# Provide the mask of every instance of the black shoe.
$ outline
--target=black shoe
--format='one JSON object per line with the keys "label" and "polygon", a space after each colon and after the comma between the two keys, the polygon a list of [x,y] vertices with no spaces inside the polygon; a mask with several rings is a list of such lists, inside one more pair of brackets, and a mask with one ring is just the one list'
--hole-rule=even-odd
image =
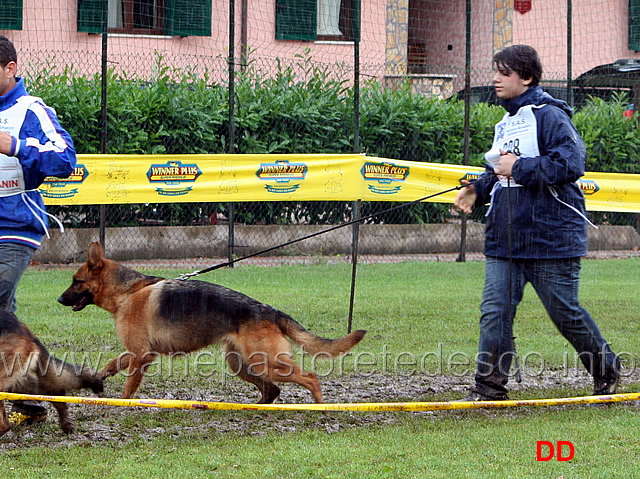
{"label": "black shoe", "polygon": [[500,401],[509,399],[505,396],[503,397],[493,397],[489,396],[473,391],[469,395],[462,399],[454,401],[457,402],[469,402],[490,401]]}
{"label": "black shoe", "polygon": [[619,371],[619,367],[615,367],[606,374],[604,378],[594,378],[594,396],[616,394],[620,382],[621,376]]}

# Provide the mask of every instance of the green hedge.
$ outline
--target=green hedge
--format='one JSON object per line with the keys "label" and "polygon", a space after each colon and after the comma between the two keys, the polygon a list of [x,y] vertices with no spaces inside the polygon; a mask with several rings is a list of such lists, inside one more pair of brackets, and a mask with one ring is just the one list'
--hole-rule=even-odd
{"label": "green hedge", "polygon": [[606,102],[599,98],[593,98],[579,111],[574,116],[574,121],[588,150],[587,165],[587,171],[597,171],[623,173],[638,173],[640,150],[639,116],[636,112],[632,118],[628,118],[623,115],[628,102],[624,96],[615,96],[612,102]]}
{"label": "green hedge", "polygon": [[[236,153],[348,153],[353,151],[353,92],[350,82],[338,80],[332,71],[313,64],[309,55],[301,55],[296,69],[277,62],[277,74],[265,77],[250,64],[245,72],[236,73],[235,96]],[[110,72],[106,80],[108,93],[107,152],[117,154],[223,153],[229,151],[228,85],[212,82],[209,72],[199,73],[167,67],[158,55],[152,78],[144,80]],[[377,80],[364,82],[360,90],[360,143],[369,155],[395,159],[456,164],[463,164],[464,120],[464,102],[448,101],[411,92],[409,83],[393,88],[383,88]],[[79,153],[99,153],[101,149],[101,76],[82,76],[67,68],[58,73],[49,66],[41,71],[26,77],[28,89],[56,109],[61,122],[71,133]],[[637,118],[629,119],[622,115],[627,103],[625,98],[618,97],[609,103],[594,98],[573,118],[588,148],[588,171],[637,172],[640,141]],[[494,125],[504,114],[502,107],[474,103],[471,107],[470,165],[483,166],[483,154],[491,147]],[[297,207],[282,204],[258,213],[246,206],[238,205],[237,218],[245,222],[287,222]],[[425,204],[402,210],[400,222],[430,222],[447,220],[447,205]],[[168,208],[176,223],[199,220],[211,214],[212,209],[224,210],[225,206],[200,205],[197,215],[175,205],[158,205],[162,210]],[[326,208],[304,214],[312,223],[351,214],[350,204],[327,216]],[[121,213],[122,224],[135,223],[135,210],[149,207],[128,205]],[[380,209],[381,205],[366,205],[363,214],[370,214]],[[95,218],[95,211],[77,216]]]}
{"label": "green hedge", "polygon": [[[301,57],[303,72],[296,74],[291,66],[279,65],[276,76],[263,78],[254,68],[236,74],[235,97],[236,153],[345,153],[353,150],[353,90],[347,82],[338,80],[326,69],[313,65],[308,57]],[[143,81],[110,72],[107,79],[108,103],[107,151],[111,153],[147,154],[166,153],[220,153],[228,151],[228,86],[211,82],[208,72],[201,74],[169,68],[159,56],[152,79]],[[394,89],[384,88],[375,80],[362,85],[360,97],[360,143],[370,155],[394,159],[463,164],[463,101],[448,101],[412,92],[408,83]],[[101,77],[76,75],[68,68],[57,74],[48,74],[48,69],[27,77],[27,85],[31,92],[55,107],[62,123],[72,135],[79,153],[100,153],[101,123]],[[596,98],[575,114],[574,120],[587,146],[589,171],[636,172],[640,145],[638,118],[628,119],[622,115],[627,103],[625,98],[617,97],[608,103]],[[490,148],[495,124],[504,113],[501,107],[475,103],[471,108],[470,163],[479,166],[483,165],[483,153]]]}

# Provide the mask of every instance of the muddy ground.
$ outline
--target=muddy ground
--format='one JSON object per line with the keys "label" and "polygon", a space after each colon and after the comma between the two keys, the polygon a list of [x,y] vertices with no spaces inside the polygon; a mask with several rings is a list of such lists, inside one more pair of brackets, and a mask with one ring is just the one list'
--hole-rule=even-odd
{"label": "muddy ground", "polygon": [[[69,408],[76,426],[75,434],[66,436],[57,425],[57,413],[50,407],[47,423],[31,426],[19,425],[0,438],[0,452],[25,447],[41,446],[62,447],[125,443],[140,438],[151,440],[162,435],[168,435],[175,439],[197,436],[213,438],[225,434],[248,435],[262,435],[272,432],[294,433],[309,428],[317,428],[332,433],[342,429],[394,424],[403,421],[409,415],[428,420],[435,420],[455,414],[480,414],[488,416],[525,414],[532,408],[476,409],[469,411],[435,411],[411,413],[334,412],[330,413],[281,411],[232,411],[172,410],[159,408],[96,406],[70,404]],[[472,373],[461,377],[376,373],[367,376],[356,374],[320,379],[326,403],[441,401],[460,399],[466,395],[473,383]],[[223,383],[213,381],[211,387],[194,386],[188,377],[156,377],[145,379],[136,397],[147,398],[242,403],[256,403],[259,397],[256,388],[237,378],[231,378]],[[543,375],[526,375],[521,383],[510,382],[510,399],[553,398],[590,395],[593,387],[591,378],[582,370],[569,370],[561,373],[547,372]],[[312,403],[310,393],[298,385],[284,384],[278,403]],[[640,369],[626,370],[619,392],[638,392],[640,384]],[[639,257],[640,253],[635,251],[595,252],[590,257],[602,259]],[[106,384],[105,397],[118,397],[122,390],[123,378],[111,378]],[[455,261],[455,255],[442,255],[431,260],[443,261]],[[640,400],[622,404],[640,409]],[[63,267],[60,265],[33,265],[37,268]],[[155,266],[176,267],[158,262]],[[78,265],[64,265],[65,268],[74,269]],[[550,407],[587,407],[589,406],[548,406]],[[144,266],[132,263],[133,267]]]}
{"label": "muddy ground", "polygon": [[[329,413],[284,411],[222,411],[178,410],[138,407],[118,407],[69,404],[76,427],[75,434],[67,436],[57,426],[57,415],[51,406],[46,423],[32,426],[18,425],[0,439],[0,451],[28,447],[47,445],[54,447],[115,445],[141,438],[148,440],[164,435],[177,439],[194,436],[214,438],[229,433],[243,436],[263,435],[270,432],[293,433],[309,428],[316,428],[332,433],[343,429],[395,424],[405,420],[407,415],[418,417],[423,420],[435,420],[455,414],[475,414],[497,416],[526,414],[531,408],[477,409],[470,411],[437,411],[406,413],[390,412],[333,412]],[[458,377],[411,375],[374,374],[370,376],[353,375],[321,380],[326,403],[429,401],[455,400],[464,397],[473,381],[472,376]],[[193,389],[189,387],[188,378],[155,379],[142,384],[138,397],[147,398],[244,403],[257,402],[258,394],[254,387],[236,378],[229,379],[223,387],[216,390]],[[523,399],[589,395],[592,389],[591,378],[581,371],[571,371],[560,376],[525,376],[522,383],[511,383],[510,399]],[[309,392],[297,385],[284,384],[278,403],[310,403],[311,399]],[[627,373],[619,392],[635,392],[640,381],[640,372]],[[118,397],[119,384],[107,384],[106,397]],[[625,404],[640,408],[638,401]],[[546,407],[590,407],[589,406],[541,406]]]}

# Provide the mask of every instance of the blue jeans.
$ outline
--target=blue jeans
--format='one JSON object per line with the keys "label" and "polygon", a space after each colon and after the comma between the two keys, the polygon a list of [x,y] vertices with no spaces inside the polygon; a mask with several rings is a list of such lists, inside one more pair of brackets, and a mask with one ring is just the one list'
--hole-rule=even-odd
{"label": "blue jeans", "polygon": [[15,313],[16,309],[16,301],[15,296],[18,284],[29,263],[35,252],[33,248],[23,245],[11,243],[2,243],[0,246],[0,309]]}
{"label": "blue jeans", "polygon": [[[486,258],[485,283],[481,308],[479,352],[474,391],[496,399],[506,398],[508,391],[506,387],[512,360],[515,354],[513,339],[513,318],[522,299],[525,285],[531,283],[550,317],[560,332],[571,344],[578,353],[585,368],[596,378],[601,378],[617,367],[617,358],[604,339],[591,315],[580,305],[578,299],[580,264],[580,258],[541,260],[513,260],[509,275],[509,261],[505,259]],[[510,281],[512,289],[512,304],[510,312],[508,303]]]}

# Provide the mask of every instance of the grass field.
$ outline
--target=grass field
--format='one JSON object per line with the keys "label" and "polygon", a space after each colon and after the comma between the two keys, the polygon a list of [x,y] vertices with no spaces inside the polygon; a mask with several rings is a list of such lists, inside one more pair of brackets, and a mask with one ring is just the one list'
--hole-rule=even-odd
{"label": "grass field", "polygon": [[[19,426],[0,438],[0,465],[6,478],[46,477],[139,478],[160,477],[445,478],[570,478],[631,477],[640,465],[639,404],[632,402],[609,405],[408,413],[360,413],[189,411],[71,405],[78,432],[68,438],[59,430],[52,410],[47,423],[30,428]],[[461,398],[472,384],[478,335],[478,320],[484,263],[430,263],[360,265],[357,274],[353,327],[369,330],[364,340],[343,360],[316,364],[326,402],[439,401]],[[326,337],[339,337],[347,332],[351,265],[315,265],[266,268],[246,266],[213,272],[200,278],[234,288],[289,313],[309,330]],[[20,284],[18,315],[56,356],[101,367],[122,351],[108,313],[91,306],[76,314],[55,301],[71,280],[72,270],[28,271]],[[622,353],[626,368],[621,392],[640,392],[638,321],[640,317],[640,258],[619,260],[587,260],[583,262],[581,299],[616,352]],[[523,361],[524,383],[513,385],[511,399],[589,395],[592,389],[591,379],[576,365],[575,353],[555,329],[529,286],[516,319],[517,348]],[[208,362],[194,356],[154,364],[137,397],[239,402],[256,402],[256,388],[226,374],[218,347],[206,351]],[[571,441],[576,453],[570,461],[536,461],[536,441]],[[284,385],[281,402],[311,402],[310,393],[297,385]],[[105,396],[116,397],[122,392],[123,375],[107,380]],[[144,271],[172,278],[185,271]]]}

